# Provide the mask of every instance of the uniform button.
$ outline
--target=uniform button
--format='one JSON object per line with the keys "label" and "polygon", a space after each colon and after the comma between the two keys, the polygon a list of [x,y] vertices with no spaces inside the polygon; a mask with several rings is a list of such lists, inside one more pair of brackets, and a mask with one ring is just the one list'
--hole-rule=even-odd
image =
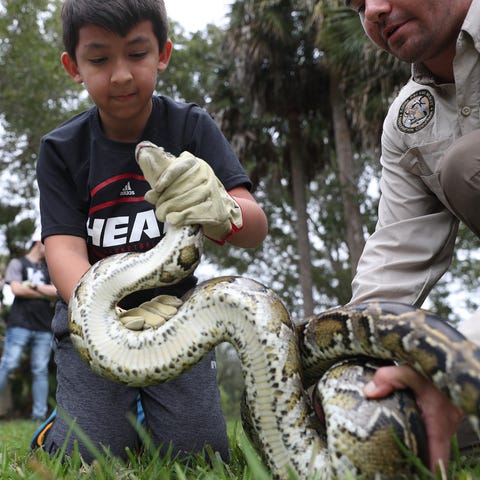
{"label": "uniform button", "polygon": [[464,106],[461,110],[461,114],[464,116],[469,116],[471,113],[471,108],[467,106]]}

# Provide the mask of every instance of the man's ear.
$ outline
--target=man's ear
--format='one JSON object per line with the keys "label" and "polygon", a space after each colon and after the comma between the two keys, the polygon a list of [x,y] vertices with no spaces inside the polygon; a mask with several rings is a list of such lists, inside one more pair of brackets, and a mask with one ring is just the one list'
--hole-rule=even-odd
{"label": "man's ear", "polygon": [[67,52],[62,52],[61,58],[62,64],[65,70],[71,77],[76,83],[82,83],[83,81],[82,77],[79,71],[76,63],[70,56]]}
{"label": "man's ear", "polygon": [[163,48],[160,52],[159,55],[159,59],[158,63],[157,70],[159,73],[163,73],[167,68],[171,57],[172,49],[172,43],[170,39],[167,39]]}

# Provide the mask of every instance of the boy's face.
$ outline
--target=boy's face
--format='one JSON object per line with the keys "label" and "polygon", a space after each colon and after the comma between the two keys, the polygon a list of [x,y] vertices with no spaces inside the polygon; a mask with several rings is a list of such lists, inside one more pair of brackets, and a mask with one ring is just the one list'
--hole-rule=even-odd
{"label": "boy's face", "polygon": [[[103,129],[106,135],[114,139],[124,141],[135,141],[145,126],[151,111],[151,97],[154,90],[158,73],[163,71],[167,68],[171,52],[171,42],[168,40],[163,50],[159,52],[159,46],[150,21],[142,21],[132,28],[128,34],[124,37],[93,25],[84,26],[80,29],[75,61],[65,53],[62,54],[62,62],[66,70],[75,82],[84,84],[92,99],[99,109]],[[118,139],[119,128],[123,131]]]}

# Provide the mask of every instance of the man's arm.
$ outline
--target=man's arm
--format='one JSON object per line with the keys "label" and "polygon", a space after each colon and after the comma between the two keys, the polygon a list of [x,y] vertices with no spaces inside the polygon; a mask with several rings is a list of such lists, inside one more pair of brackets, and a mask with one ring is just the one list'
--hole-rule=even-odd
{"label": "man's arm", "polygon": [[[382,137],[381,175],[380,184],[381,195],[378,210],[378,220],[375,231],[368,239],[357,268],[357,272],[352,284],[352,303],[375,301],[396,301],[420,307],[432,288],[449,267],[454,248],[455,240],[458,228],[458,220],[450,213],[437,196],[442,194],[437,189],[433,194],[431,188],[435,188],[433,171],[446,144],[438,141],[424,146],[416,145],[419,140],[404,138],[396,127],[399,99],[391,108],[385,122]],[[432,185],[425,184],[432,178]]]}
{"label": "man's arm", "polygon": [[11,281],[10,285],[12,292],[16,297],[32,299],[36,299],[46,297],[52,297],[52,298],[56,296],[56,289],[53,285],[41,284],[36,285],[30,283],[26,283],[17,281]]}
{"label": "man's arm", "polygon": [[[414,144],[415,139],[402,137],[395,127],[399,106],[403,99],[397,99],[396,106],[392,105],[384,125],[382,140],[382,176],[380,185],[382,194],[379,206],[379,218],[375,233],[368,239],[352,285],[353,291],[352,303],[375,301],[394,301],[420,306],[432,287],[448,268],[453,250],[459,221],[447,210],[424,182],[429,170],[434,169],[437,158],[443,151],[439,142],[423,146]],[[439,460],[448,463],[452,436],[456,433],[462,414],[433,384],[409,367],[405,366],[381,367],[374,376],[374,383],[368,386],[365,392],[367,397],[376,398],[386,396],[394,389],[411,388],[422,411],[427,430],[430,456],[430,468],[434,469]]]}
{"label": "man's arm", "polygon": [[34,285],[33,287],[42,297],[46,297],[53,298],[57,297],[57,291],[56,287],[52,284],[37,284],[39,285]]}
{"label": "man's arm", "polygon": [[19,298],[34,299],[41,298],[42,295],[34,289],[30,283],[24,280],[22,263],[20,259],[14,258],[9,263],[7,267],[5,282],[10,286],[11,291],[14,296]]}

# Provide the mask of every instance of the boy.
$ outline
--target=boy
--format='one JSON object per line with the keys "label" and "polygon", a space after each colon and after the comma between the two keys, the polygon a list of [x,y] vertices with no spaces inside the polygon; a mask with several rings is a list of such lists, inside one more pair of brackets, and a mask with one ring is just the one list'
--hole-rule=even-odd
{"label": "boy", "polygon": [[[175,380],[153,387],[133,388],[113,383],[94,374],[73,349],[69,336],[66,303],[82,274],[99,258],[120,252],[148,250],[158,243],[163,233],[163,224],[155,219],[155,211],[163,211],[163,220],[176,209],[191,211],[206,205],[188,204],[189,189],[206,188],[198,184],[196,167],[184,172],[181,182],[166,186],[166,194],[149,194],[155,208],[143,199],[149,187],[134,159],[135,148],[139,141],[148,140],[176,156],[187,150],[208,163],[229,194],[220,186],[214,186],[209,194],[230,213],[227,222],[214,217],[204,224],[204,233],[214,240],[244,247],[254,247],[262,242],[267,232],[267,218],[249,192],[251,184],[228,143],[208,115],[195,105],[176,102],[168,98],[153,95],[157,74],[166,71],[173,46],[168,37],[168,22],[163,0],[66,0],[62,10],[64,52],[61,57],[64,68],[76,83],[83,83],[96,106],[78,115],[43,138],[37,167],[42,221],[42,231],[50,273],[62,299],[57,305],[52,327],[55,335],[55,358],[57,365],[57,402],[59,409],[76,422],[96,446],[106,447],[116,456],[126,458],[125,447],[136,447],[136,432],[126,414],[136,414],[139,396],[145,415],[145,424],[155,444],[166,454],[171,442],[173,455],[198,452],[208,444],[226,461],[229,457],[225,424],[221,411],[214,367],[213,352],[191,370]],[[122,301],[121,307],[129,309],[162,292],[180,296],[196,283],[192,276],[173,288],[132,294]],[[67,436],[69,426],[62,415],[57,415],[44,440],[44,448],[52,454],[61,448]],[[68,441],[66,453],[71,454],[74,440],[78,440],[81,454],[86,461],[92,461],[92,455],[74,434]],[[183,199],[177,204],[169,200],[166,210],[161,208],[168,198],[168,190]]]}

